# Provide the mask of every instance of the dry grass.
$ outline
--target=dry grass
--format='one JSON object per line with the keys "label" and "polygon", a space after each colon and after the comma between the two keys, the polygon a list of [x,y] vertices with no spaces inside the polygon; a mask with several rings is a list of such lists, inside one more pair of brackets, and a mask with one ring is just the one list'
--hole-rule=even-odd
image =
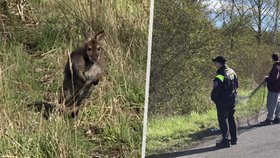
{"label": "dry grass", "polygon": [[[74,1],[56,0],[39,2],[30,0],[27,9],[24,13],[25,21],[6,22],[0,30],[9,33],[1,42],[0,52],[1,88],[0,113],[1,117],[0,126],[0,155],[6,156],[29,157],[90,157],[94,156],[123,157],[139,157],[141,147],[145,76],[148,16],[148,1],[136,1],[132,2],[128,0],[106,1],[90,3],[85,0]],[[55,113],[49,121],[43,120],[39,114],[26,108],[26,104],[34,100],[45,100],[57,103],[59,88],[62,82],[63,68],[69,53],[75,48],[83,43],[83,33],[88,32],[95,32],[104,29],[106,33],[104,48],[108,64],[106,77],[96,89],[77,118],[73,120]],[[16,19],[17,15],[13,14],[10,18]],[[30,26],[31,21],[34,25]]]}

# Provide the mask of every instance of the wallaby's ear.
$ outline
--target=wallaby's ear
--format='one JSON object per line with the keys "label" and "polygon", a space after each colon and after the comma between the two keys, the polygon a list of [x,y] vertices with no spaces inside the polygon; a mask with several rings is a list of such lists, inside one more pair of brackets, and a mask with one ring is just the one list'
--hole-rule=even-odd
{"label": "wallaby's ear", "polygon": [[90,36],[86,38],[86,43],[89,44],[90,42],[91,40],[92,42],[93,37]]}
{"label": "wallaby's ear", "polygon": [[91,36],[89,36],[85,38],[87,43],[88,43],[93,40],[93,37]]}
{"label": "wallaby's ear", "polygon": [[91,34],[84,32],[83,35],[86,43],[87,43],[93,39],[93,36]]}
{"label": "wallaby's ear", "polygon": [[95,39],[96,41],[100,41],[104,39],[105,33],[103,30],[99,32],[95,35]]}

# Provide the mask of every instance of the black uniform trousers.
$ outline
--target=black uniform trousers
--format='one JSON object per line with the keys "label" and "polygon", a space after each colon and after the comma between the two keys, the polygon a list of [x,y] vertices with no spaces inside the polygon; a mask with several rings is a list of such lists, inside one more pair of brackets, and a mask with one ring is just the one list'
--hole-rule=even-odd
{"label": "black uniform trousers", "polygon": [[235,110],[235,106],[226,106],[220,107],[222,106],[217,106],[217,111],[219,126],[222,133],[223,140],[224,139],[228,139],[228,137],[229,133],[232,141],[237,141],[237,129],[235,120],[234,116]]}

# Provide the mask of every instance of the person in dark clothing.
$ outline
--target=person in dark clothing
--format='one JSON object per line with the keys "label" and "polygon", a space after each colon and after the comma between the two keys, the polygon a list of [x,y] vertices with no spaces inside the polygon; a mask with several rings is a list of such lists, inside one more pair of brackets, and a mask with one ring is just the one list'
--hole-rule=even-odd
{"label": "person in dark clothing", "polygon": [[[219,56],[214,59],[211,60],[214,62],[217,69],[216,75],[213,82],[214,83],[212,92],[211,93],[211,99],[216,105],[218,120],[219,126],[222,133],[222,140],[215,145],[218,147],[230,147],[230,144],[233,145],[237,144],[237,129],[235,120],[234,116],[235,112],[235,108],[237,95],[238,81],[236,73],[230,68],[226,65],[226,60],[223,56]],[[231,140],[229,140],[229,135],[230,133]]]}
{"label": "person in dark clothing", "polygon": [[265,81],[267,82],[268,93],[267,98],[267,110],[268,112],[266,120],[262,122],[260,122],[260,125],[267,125],[276,124],[280,123],[280,81],[279,72],[280,74],[280,68],[279,70],[280,65],[279,58],[277,54],[273,54],[272,56],[273,66],[268,76],[265,77]]}

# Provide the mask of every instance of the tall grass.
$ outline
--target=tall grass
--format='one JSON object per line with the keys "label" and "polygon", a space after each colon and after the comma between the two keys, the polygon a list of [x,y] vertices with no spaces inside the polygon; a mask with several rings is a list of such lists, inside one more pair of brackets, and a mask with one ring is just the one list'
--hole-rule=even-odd
{"label": "tall grass", "polygon": [[0,97],[2,98],[3,91],[2,80],[2,72],[3,74],[2,69],[2,65],[0,63]]}
{"label": "tall grass", "polygon": [[[26,19],[24,23],[16,20],[11,23],[4,23],[3,28],[9,33],[7,37],[1,41],[0,52],[0,77],[0,113],[1,117],[0,124],[0,155],[6,156],[29,157],[92,157],[96,156],[123,157],[140,157],[142,130],[142,122],[144,98],[146,48],[147,42],[148,1],[134,1],[124,0],[110,1],[64,0],[34,1],[30,0],[25,15]],[[88,33],[93,34],[101,29],[106,31],[106,39],[103,46],[108,64],[107,71],[104,79],[97,87],[77,118],[71,119],[54,113],[49,121],[43,120],[39,114],[26,108],[27,104],[34,100],[45,100],[57,103],[59,92],[63,77],[63,68],[69,53],[84,42],[83,34]]]}

